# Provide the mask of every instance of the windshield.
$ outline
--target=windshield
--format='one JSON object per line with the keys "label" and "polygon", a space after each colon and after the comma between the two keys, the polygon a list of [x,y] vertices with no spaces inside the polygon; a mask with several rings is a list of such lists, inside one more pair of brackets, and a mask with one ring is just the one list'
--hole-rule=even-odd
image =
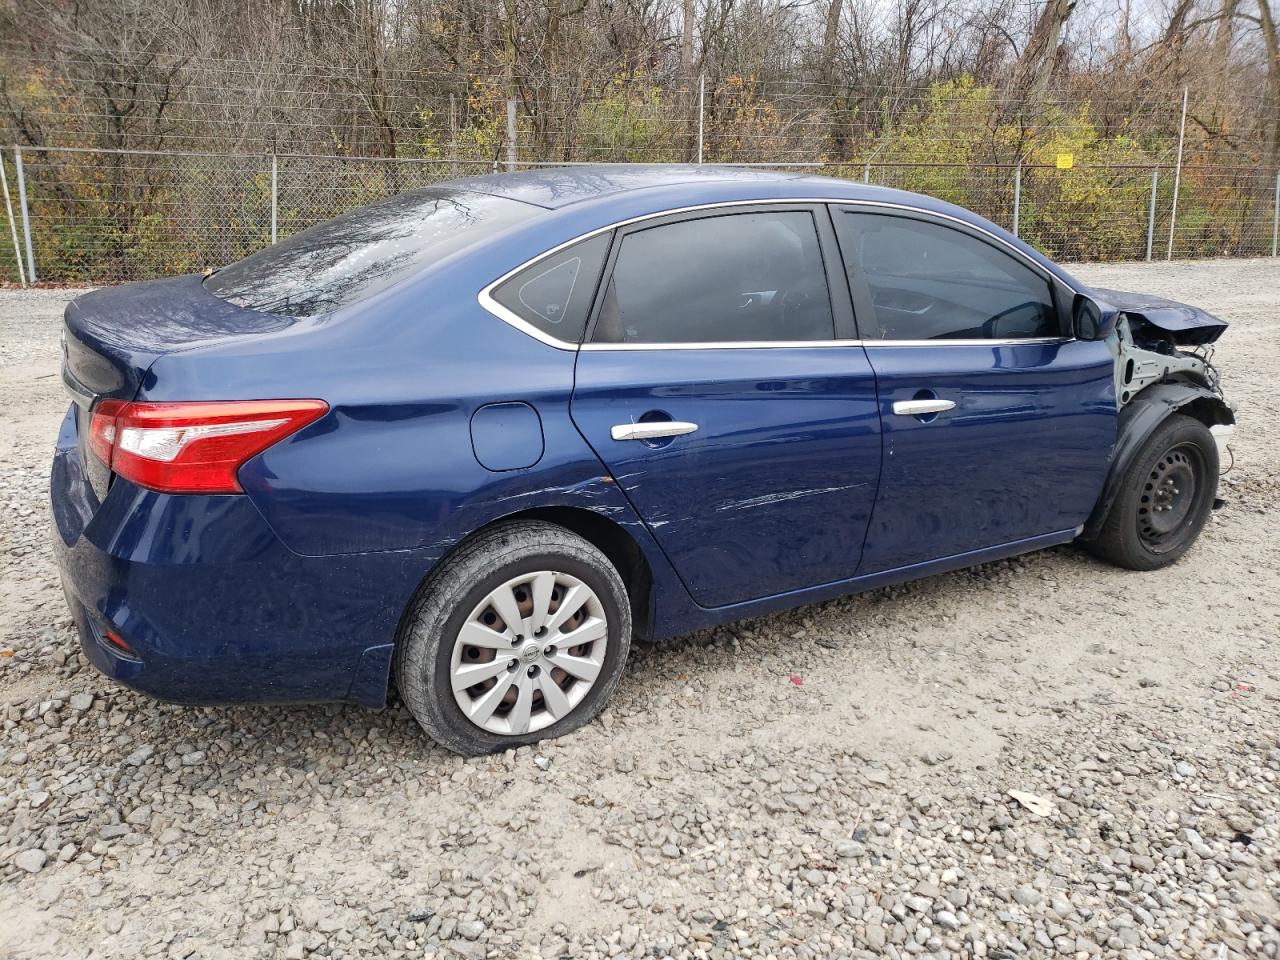
{"label": "windshield", "polygon": [[406,193],[353,211],[310,228],[220,270],[205,280],[206,289],[223,299],[258,311],[297,317],[314,317],[364,299],[406,278],[428,265],[539,213],[539,208],[506,198],[444,188],[427,188]]}

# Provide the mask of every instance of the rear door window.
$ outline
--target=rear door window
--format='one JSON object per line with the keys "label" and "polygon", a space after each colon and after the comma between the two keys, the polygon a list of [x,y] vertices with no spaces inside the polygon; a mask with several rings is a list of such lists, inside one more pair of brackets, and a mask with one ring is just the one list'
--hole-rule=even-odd
{"label": "rear door window", "polygon": [[818,232],[810,211],[746,212],[682,220],[628,232],[622,238],[592,333],[592,342],[624,344],[768,342],[832,340],[834,324]]}
{"label": "rear door window", "polygon": [[582,339],[601,268],[608,250],[611,234],[607,232],[571,245],[526,267],[494,288],[491,297],[521,320],[554,339],[575,344]]}
{"label": "rear door window", "polygon": [[961,230],[928,221],[897,215],[844,211],[836,219],[851,284],[865,283],[871,297],[876,324],[862,326],[865,338],[886,340],[1019,339],[1061,336],[1061,330],[1049,279],[1016,257]]}
{"label": "rear door window", "polygon": [[507,198],[444,188],[429,188],[406,193],[353,211],[310,228],[216,272],[205,281],[206,290],[223,299],[258,311],[297,317],[319,316],[369,297],[418,272],[426,266],[541,213],[540,208]]}

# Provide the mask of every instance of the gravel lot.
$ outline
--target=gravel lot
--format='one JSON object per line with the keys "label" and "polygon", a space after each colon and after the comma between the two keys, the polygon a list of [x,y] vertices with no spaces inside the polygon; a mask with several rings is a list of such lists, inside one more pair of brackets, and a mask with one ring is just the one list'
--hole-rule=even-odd
{"label": "gravel lot", "polygon": [[[603,718],[567,740],[473,761],[437,750],[399,706],[376,714],[351,707],[189,709],[162,705],[107,684],[79,656],[48,551],[47,466],[63,401],[56,373],[58,322],[67,292],[0,293],[0,553],[0,614],[7,625],[0,667],[0,957],[514,957],[1169,956],[1280,957],[1280,426],[1273,412],[1280,373],[1280,263],[1257,261],[1080,268],[1086,281],[1171,295],[1208,306],[1234,323],[1217,352],[1229,397],[1240,405],[1240,433],[1222,495],[1229,501],[1182,564],[1158,574],[1124,573],[1067,547],[702,633],[633,654],[627,675]],[[1045,798],[1052,809],[1040,817],[1009,796],[1011,789]]]}

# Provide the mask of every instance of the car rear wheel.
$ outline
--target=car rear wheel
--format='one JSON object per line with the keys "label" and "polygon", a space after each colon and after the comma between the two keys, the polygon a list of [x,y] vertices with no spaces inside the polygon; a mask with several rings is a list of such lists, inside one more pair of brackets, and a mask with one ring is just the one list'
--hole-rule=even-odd
{"label": "car rear wheel", "polygon": [[1120,485],[1118,495],[1096,540],[1088,546],[1098,555],[1122,567],[1137,570],[1153,570],[1175,563],[1198,538],[1216,498],[1219,464],[1217,448],[1212,434],[1201,422],[1183,415],[1173,415],[1160,425],[1142,447]]}
{"label": "car rear wheel", "polygon": [[558,526],[540,521],[518,521],[496,527],[462,546],[423,585],[403,625],[397,646],[396,673],[400,693],[423,729],[442,746],[467,756],[490,753],[566,734],[595,717],[615,688],[626,660],[631,634],[630,606],[622,579],[604,554],[587,541]]}

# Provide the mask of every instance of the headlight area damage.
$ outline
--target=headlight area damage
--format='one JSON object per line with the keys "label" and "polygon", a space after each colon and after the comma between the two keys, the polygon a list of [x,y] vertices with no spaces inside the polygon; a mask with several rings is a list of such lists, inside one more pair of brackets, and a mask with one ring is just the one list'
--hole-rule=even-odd
{"label": "headlight area damage", "polygon": [[1100,301],[1118,312],[1114,337],[1107,340],[1116,358],[1117,405],[1122,409],[1141,392],[1154,384],[1182,381],[1208,391],[1219,403],[1200,405],[1219,409],[1204,412],[1224,463],[1228,462],[1226,446],[1234,430],[1234,406],[1226,401],[1221,390],[1219,373],[1212,362],[1213,345],[1226,329],[1227,323],[1196,307],[1149,295],[1095,288],[1092,293]]}
{"label": "headlight area damage", "polygon": [[[1111,472],[1102,495],[1081,535],[1088,540],[1097,535],[1117,495],[1120,482],[1145,442],[1170,415],[1178,411],[1204,423],[1217,445],[1220,469],[1228,469],[1233,460],[1227,447],[1235,427],[1234,407],[1223,395],[1218,371],[1212,361],[1215,342],[1227,328],[1227,323],[1196,307],[1148,295],[1101,289],[1088,291],[1104,338],[1114,358],[1116,399],[1119,416]],[[1214,507],[1222,506],[1222,500],[1215,500]]]}

